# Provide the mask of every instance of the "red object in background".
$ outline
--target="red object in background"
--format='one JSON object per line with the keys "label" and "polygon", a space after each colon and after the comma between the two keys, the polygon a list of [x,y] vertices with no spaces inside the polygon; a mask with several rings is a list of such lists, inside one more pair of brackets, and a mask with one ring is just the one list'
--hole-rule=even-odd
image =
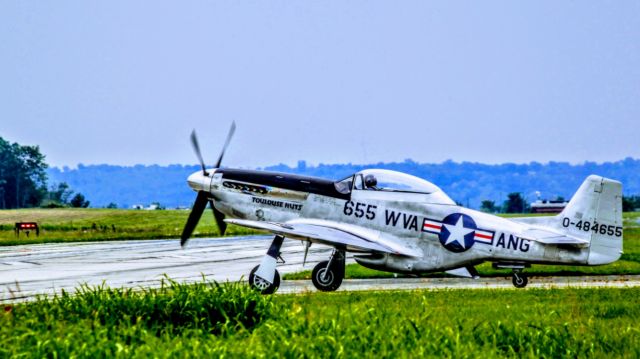
{"label": "red object in background", "polygon": [[14,231],[15,229],[16,236],[20,237],[19,236],[20,231],[26,231],[27,237],[29,236],[30,231],[35,230],[37,236],[39,236],[39,227],[37,223],[35,222],[16,222]]}

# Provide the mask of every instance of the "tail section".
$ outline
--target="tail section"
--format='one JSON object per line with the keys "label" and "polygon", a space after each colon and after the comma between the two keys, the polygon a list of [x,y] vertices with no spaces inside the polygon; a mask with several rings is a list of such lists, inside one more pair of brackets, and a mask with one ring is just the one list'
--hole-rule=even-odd
{"label": "tail section", "polygon": [[620,182],[591,174],[583,183],[563,211],[556,217],[567,234],[590,241],[590,249],[587,264],[593,265],[610,263],[620,258],[622,251],[622,186]]}

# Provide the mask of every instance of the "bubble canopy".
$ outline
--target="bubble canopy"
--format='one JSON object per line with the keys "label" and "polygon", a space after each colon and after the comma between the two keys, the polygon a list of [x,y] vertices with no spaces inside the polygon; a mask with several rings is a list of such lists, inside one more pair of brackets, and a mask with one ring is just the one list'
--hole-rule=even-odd
{"label": "bubble canopy", "polygon": [[[336,188],[339,192],[346,193],[352,190],[374,190],[381,191],[404,192],[430,194],[436,192],[441,192],[441,189],[435,185],[423,179],[407,174],[390,170],[376,169],[367,169],[359,172],[340,181],[336,182]],[[376,183],[373,186],[366,184]]]}

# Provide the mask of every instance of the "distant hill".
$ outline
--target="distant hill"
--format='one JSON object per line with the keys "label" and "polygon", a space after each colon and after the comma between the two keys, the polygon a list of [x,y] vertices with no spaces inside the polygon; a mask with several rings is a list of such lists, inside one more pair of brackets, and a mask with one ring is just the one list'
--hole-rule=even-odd
{"label": "distant hill", "polygon": [[[339,179],[365,168],[380,168],[401,171],[429,180],[443,189],[452,199],[472,208],[478,208],[482,200],[492,200],[501,205],[509,192],[521,192],[529,202],[535,201],[535,192],[540,190],[543,198],[554,198],[559,195],[569,199],[583,180],[590,174],[596,174],[622,181],[625,196],[640,194],[640,160],[628,158],[619,161],[600,163],[588,162],[574,165],[563,162],[517,164],[509,163],[493,165],[477,163],[447,161],[437,164],[418,163],[411,160],[400,162],[363,165],[349,164],[324,164],[309,166],[301,160],[296,168],[281,164],[264,168],[268,170]],[[152,202],[158,202],[165,207],[191,206],[195,196],[186,183],[187,176],[200,168],[196,165],[171,165],[167,166],[149,165],[124,166],[104,165],[78,165],[78,169],[54,168],[48,169],[49,183],[67,182],[74,190],[84,194],[93,207],[103,207],[112,202],[123,208],[138,204],[148,205]]]}

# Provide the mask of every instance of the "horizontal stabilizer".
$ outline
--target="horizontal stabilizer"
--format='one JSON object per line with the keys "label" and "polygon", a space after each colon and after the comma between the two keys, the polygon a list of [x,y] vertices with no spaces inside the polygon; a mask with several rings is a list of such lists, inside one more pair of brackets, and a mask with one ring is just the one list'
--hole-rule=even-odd
{"label": "horizontal stabilizer", "polygon": [[536,228],[530,228],[520,233],[519,236],[522,238],[538,242],[545,244],[550,244],[561,245],[559,244],[582,246],[586,246],[590,243],[583,239],[578,238],[570,235],[564,234],[559,233],[551,230]]}

